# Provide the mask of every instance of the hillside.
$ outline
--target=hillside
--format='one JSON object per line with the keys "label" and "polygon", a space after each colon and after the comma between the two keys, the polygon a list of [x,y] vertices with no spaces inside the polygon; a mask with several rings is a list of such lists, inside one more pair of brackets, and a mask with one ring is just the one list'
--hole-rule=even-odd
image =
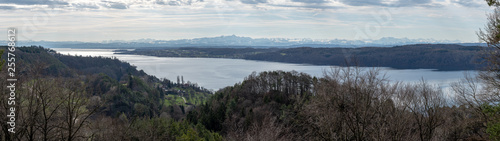
{"label": "hillside", "polygon": [[351,66],[374,67],[389,67],[397,69],[426,69],[449,70],[477,70],[485,66],[481,63],[482,59],[480,55],[484,47],[476,46],[465,46],[450,44],[420,44],[416,45],[410,45],[390,47],[373,47],[351,48],[318,48],[304,47],[284,49],[272,48],[267,49],[257,48],[234,48],[230,49],[224,48],[187,48],[165,49],[152,48],[142,49],[137,49],[133,51],[119,51],[118,53],[146,55],[164,57],[197,57],[241,59],[267,61],[290,63],[320,65]]}
{"label": "hillside", "polygon": [[[7,117],[2,118],[2,136],[4,140],[18,139],[23,140],[50,138],[57,140],[81,140],[84,134],[93,134],[92,140],[130,140],[136,138],[149,138],[153,137],[158,139],[169,140],[179,139],[183,136],[202,138],[213,138],[218,136],[198,127],[181,121],[189,111],[212,95],[210,91],[194,85],[178,84],[166,79],[160,79],[137,70],[135,66],[129,64],[113,58],[70,56],[59,54],[52,50],[39,47],[17,47],[15,53],[18,78],[18,87],[17,95],[20,105],[16,105],[18,110],[17,133],[11,135],[8,131]],[[166,135],[144,136],[141,132],[142,128],[156,126],[153,122],[164,122],[159,128],[164,128],[165,132],[173,130],[177,133]],[[55,124],[74,115],[78,119],[68,119],[76,124],[59,125]],[[7,115],[8,109],[1,108],[0,113]],[[124,136],[111,137],[106,134],[124,134]],[[5,99],[0,100],[4,107],[8,107]],[[61,136],[56,133],[68,133],[67,136]],[[5,79],[7,73],[2,73],[1,78]],[[1,56],[6,59],[6,52]],[[78,110],[65,111],[69,108]],[[7,81],[1,84],[6,86]]]}
{"label": "hillside", "polygon": [[486,128],[480,113],[471,107],[459,106],[449,106],[450,100],[445,98],[442,92],[436,88],[423,82],[416,84],[393,83],[380,76],[376,70],[360,71],[357,67],[331,69],[326,76],[320,78],[312,77],[304,73],[277,71],[254,73],[250,75],[242,82],[220,90],[204,104],[188,114],[187,119],[191,122],[204,125],[209,130],[217,131],[229,140],[360,140],[484,140],[488,136],[484,133]]}

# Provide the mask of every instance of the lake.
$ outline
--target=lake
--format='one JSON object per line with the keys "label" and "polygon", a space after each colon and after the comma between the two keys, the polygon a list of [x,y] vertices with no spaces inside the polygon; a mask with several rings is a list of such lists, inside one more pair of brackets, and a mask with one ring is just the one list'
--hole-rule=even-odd
{"label": "lake", "polygon": [[[166,57],[160,57],[136,55],[114,54],[112,49],[80,49],[58,48],[51,48],[62,54],[89,56],[94,56],[115,57],[121,60],[126,61],[149,74],[161,78],[165,78],[176,82],[177,76],[183,76],[185,82],[190,81],[208,89],[216,90],[227,86],[231,86],[241,81],[254,71],[259,72],[277,70],[305,72],[313,76],[323,77],[323,72],[331,69],[331,66],[323,66],[283,63],[237,59],[205,58],[188,58]],[[445,94],[449,95],[451,90],[450,85],[452,82],[456,82],[463,78],[465,72],[476,74],[478,71],[436,71],[429,69],[405,69],[403,70],[387,68],[380,68],[382,72],[389,80],[417,83],[423,79],[429,83],[442,88]]]}

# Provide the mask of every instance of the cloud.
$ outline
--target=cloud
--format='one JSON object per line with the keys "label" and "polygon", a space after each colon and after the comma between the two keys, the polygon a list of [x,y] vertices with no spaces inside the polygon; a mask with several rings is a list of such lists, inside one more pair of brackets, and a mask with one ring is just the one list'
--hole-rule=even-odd
{"label": "cloud", "polygon": [[384,0],[339,0],[341,3],[352,6],[372,6],[391,7],[439,7],[443,5],[436,3],[435,3],[431,0],[398,0],[394,1]]}
{"label": "cloud", "polygon": [[[270,1],[267,5],[275,7],[295,8],[300,9],[319,9],[323,10],[328,9],[336,9],[343,8],[343,6],[334,5],[332,2],[332,0],[292,0],[290,1],[285,2],[279,1],[281,2],[274,1]],[[333,0],[333,1],[337,1],[338,0]]]}
{"label": "cloud", "polygon": [[68,5],[68,3],[64,1],[52,0],[0,0],[0,4],[8,4],[25,5],[42,5],[55,6],[64,5]]}
{"label": "cloud", "polygon": [[478,7],[485,6],[486,4],[486,2],[479,0],[453,0],[450,2],[458,4],[465,7]]}
{"label": "cloud", "polygon": [[296,2],[307,3],[317,4],[324,3],[328,3],[331,1],[327,0],[292,0],[292,2]]}
{"label": "cloud", "polygon": [[[310,9],[337,9],[344,6],[336,4],[343,3],[344,5],[355,6],[364,6],[387,7],[436,7],[443,6],[434,0],[218,0],[222,2],[235,2],[239,4],[238,1],[244,4],[255,5],[262,4],[258,6],[266,6],[287,8]],[[30,6],[43,5],[47,5],[50,7],[58,7],[72,9],[99,9],[103,8],[114,9],[125,9],[141,7],[176,6],[191,6],[201,2],[206,2],[203,0],[143,0],[137,1],[121,0],[106,0],[84,1],[70,1],[66,2],[66,0],[0,0],[0,4],[8,4],[6,6],[15,6],[13,7],[3,7],[0,9],[21,9],[19,5],[26,5]],[[478,1],[482,0],[450,0],[454,3],[469,7],[481,6]],[[259,9],[264,7],[255,7]],[[211,3],[209,1],[205,4]]]}
{"label": "cloud", "polygon": [[17,8],[13,6],[0,6],[0,10],[13,10]]}
{"label": "cloud", "polygon": [[161,5],[178,6],[192,5],[193,4],[199,2],[205,2],[202,0],[156,0],[156,2],[154,3]]}
{"label": "cloud", "polygon": [[[337,9],[340,7],[331,5],[331,0],[292,0],[288,1],[266,0],[239,0],[241,3],[246,4],[254,5],[259,4],[263,4],[260,6],[265,6],[263,7],[253,7],[256,8],[261,8],[265,9],[267,8],[263,8],[267,6],[274,7],[289,8],[308,9]],[[230,0],[225,0],[228,1],[232,1]]]}
{"label": "cloud", "polygon": [[239,0],[243,3],[248,4],[256,4],[263,3],[267,3],[267,0]]}
{"label": "cloud", "polygon": [[398,0],[394,6],[399,7],[405,7],[420,6],[427,7],[435,5],[432,1],[433,0]]}
{"label": "cloud", "polygon": [[334,6],[322,5],[315,4],[311,5],[299,5],[301,6],[295,5],[284,5],[274,4],[270,4],[270,6],[280,7],[297,8],[314,9],[339,9],[343,7]]}
{"label": "cloud", "polygon": [[107,8],[118,9],[127,9],[129,6],[127,4],[119,2],[106,1],[102,1],[105,2],[100,5]]}
{"label": "cloud", "polygon": [[339,0],[339,2],[340,2],[347,5],[354,6],[385,6],[387,5],[383,3],[379,0]]}
{"label": "cloud", "polygon": [[75,8],[78,9],[98,9],[100,8],[97,4],[93,3],[71,3],[70,5]]}

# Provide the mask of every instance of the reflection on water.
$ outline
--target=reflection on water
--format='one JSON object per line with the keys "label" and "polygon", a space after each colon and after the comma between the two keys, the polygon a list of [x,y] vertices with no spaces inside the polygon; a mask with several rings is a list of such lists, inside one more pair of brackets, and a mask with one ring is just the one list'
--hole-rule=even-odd
{"label": "reflection on water", "polygon": [[[238,59],[201,58],[180,58],[133,55],[113,54],[112,49],[81,49],[53,48],[62,54],[89,56],[95,56],[116,57],[121,60],[128,62],[149,74],[157,76],[159,78],[166,78],[172,80],[176,80],[177,76],[184,76],[184,80],[188,80],[206,88],[215,90],[241,82],[244,78],[254,71],[258,72],[263,71],[280,70],[289,71],[293,70],[307,73],[311,75],[321,77],[324,71],[330,69],[330,66],[320,66],[282,63],[259,61],[254,61]],[[441,87],[445,93],[449,94],[450,88],[450,83],[455,82],[462,78],[465,71],[435,71],[427,69],[417,69],[399,70],[387,68],[380,68],[385,75],[389,80],[416,83],[424,79],[429,83]],[[469,73],[476,74],[475,70]]]}

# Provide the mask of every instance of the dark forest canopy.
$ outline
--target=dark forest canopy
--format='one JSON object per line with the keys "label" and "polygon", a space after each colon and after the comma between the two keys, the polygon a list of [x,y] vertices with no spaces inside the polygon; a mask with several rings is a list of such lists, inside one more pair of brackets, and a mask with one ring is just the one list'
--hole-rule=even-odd
{"label": "dark forest canopy", "polygon": [[350,66],[375,67],[389,67],[397,69],[426,69],[449,70],[478,70],[483,67],[481,53],[487,48],[479,46],[464,46],[452,44],[419,44],[415,45],[410,45],[390,47],[373,47],[351,48],[318,48],[304,47],[283,49],[277,48],[270,48],[266,49],[258,48],[178,48],[174,49],[168,48],[160,49],[156,48],[138,49],[131,51],[120,50],[119,53],[146,55],[164,57],[195,57],[218,58],[228,58],[267,61],[304,64],[321,65]]}

